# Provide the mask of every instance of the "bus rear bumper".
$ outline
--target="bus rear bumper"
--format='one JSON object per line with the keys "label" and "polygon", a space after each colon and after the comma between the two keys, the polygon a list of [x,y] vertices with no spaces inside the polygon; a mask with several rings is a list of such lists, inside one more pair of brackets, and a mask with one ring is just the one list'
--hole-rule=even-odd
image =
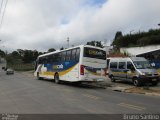
{"label": "bus rear bumper", "polygon": [[102,82],[106,80],[105,78],[86,78],[81,81],[90,82]]}

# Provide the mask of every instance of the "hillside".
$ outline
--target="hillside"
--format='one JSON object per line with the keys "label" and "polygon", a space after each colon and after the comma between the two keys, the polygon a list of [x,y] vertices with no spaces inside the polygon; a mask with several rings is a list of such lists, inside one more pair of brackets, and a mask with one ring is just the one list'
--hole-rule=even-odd
{"label": "hillside", "polygon": [[160,29],[156,29],[154,30],[152,29],[147,32],[143,32],[132,34],[133,35],[128,34],[123,36],[124,35],[119,35],[117,38],[117,35],[113,41],[112,45],[116,45],[118,47],[135,47],[135,46],[139,47],[149,45],[155,45],[160,44]]}

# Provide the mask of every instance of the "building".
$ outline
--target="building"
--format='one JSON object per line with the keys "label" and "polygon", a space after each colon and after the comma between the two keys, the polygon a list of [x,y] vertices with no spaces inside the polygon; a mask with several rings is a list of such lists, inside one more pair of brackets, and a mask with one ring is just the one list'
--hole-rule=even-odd
{"label": "building", "polygon": [[144,57],[149,60],[153,63],[154,63],[156,68],[159,69],[160,69],[160,45],[152,45],[148,46],[138,47],[125,48],[121,48],[120,51],[122,53],[126,53],[130,56]]}

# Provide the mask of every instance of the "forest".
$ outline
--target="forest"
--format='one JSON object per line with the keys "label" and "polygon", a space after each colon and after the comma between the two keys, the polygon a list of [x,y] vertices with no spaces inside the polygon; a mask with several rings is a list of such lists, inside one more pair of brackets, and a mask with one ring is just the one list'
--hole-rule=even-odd
{"label": "forest", "polygon": [[119,31],[117,32],[113,41],[112,45],[118,47],[138,47],[150,45],[155,45],[160,44],[160,29],[150,29],[149,31],[145,32],[140,32],[132,34],[131,33],[126,35],[123,35],[121,31]]}

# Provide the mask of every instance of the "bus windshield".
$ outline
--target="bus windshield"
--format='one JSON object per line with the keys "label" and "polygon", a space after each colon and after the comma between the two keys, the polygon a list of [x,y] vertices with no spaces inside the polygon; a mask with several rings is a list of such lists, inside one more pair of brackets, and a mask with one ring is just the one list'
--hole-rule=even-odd
{"label": "bus windshield", "polygon": [[148,61],[135,61],[133,62],[137,69],[152,69],[152,67]]}
{"label": "bus windshield", "polygon": [[94,48],[85,47],[84,50],[84,57],[86,57],[93,58],[106,60],[106,52],[103,50],[101,50]]}

